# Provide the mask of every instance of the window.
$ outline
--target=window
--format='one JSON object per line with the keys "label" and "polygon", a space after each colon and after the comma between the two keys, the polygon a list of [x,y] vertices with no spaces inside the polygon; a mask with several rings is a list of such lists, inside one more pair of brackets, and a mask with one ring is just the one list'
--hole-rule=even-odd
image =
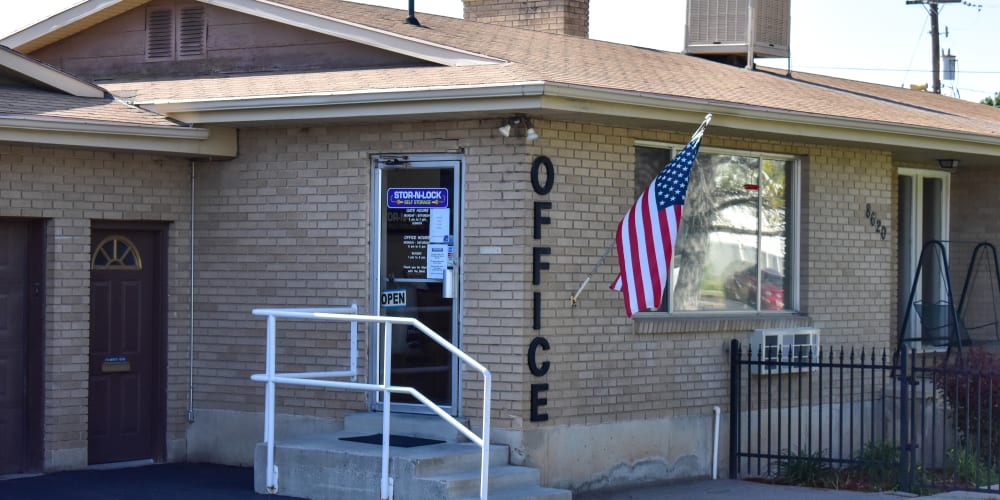
{"label": "window", "polygon": [[[797,308],[797,245],[794,221],[797,211],[797,162],[793,157],[701,148],[691,176],[661,312],[791,311]],[[643,191],[678,148],[644,144],[636,146],[636,196]]]}
{"label": "window", "polygon": [[175,9],[167,7],[150,8],[147,12],[147,24],[146,57],[150,61],[203,58],[205,54],[206,35],[204,6],[186,6]]}
{"label": "window", "polygon": [[142,266],[141,257],[138,250],[132,242],[127,238],[123,236],[115,235],[104,239],[97,247],[92,256],[92,270],[141,270]]}

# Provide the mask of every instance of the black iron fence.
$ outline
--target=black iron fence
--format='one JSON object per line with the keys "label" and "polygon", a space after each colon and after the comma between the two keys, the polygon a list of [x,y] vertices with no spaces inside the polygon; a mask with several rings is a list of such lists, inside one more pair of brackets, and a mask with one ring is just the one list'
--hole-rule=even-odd
{"label": "black iron fence", "polygon": [[736,339],[731,346],[730,476],[770,478],[795,483],[838,488],[895,489],[918,492],[953,489],[1000,492],[1000,358],[979,349],[964,349],[961,355],[948,357],[909,350],[898,353],[882,350],[827,349],[818,354],[809,346],[749,348],[744,350]]}

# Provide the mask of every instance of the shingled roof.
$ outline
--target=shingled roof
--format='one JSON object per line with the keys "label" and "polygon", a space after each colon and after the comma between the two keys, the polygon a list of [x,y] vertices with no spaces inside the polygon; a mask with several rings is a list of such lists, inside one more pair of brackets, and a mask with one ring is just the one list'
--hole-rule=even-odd
{"label": "shingled roof", "polygon": [[154,112],[118,100],[104,90],[5,47],[0,47],[0,141],[54,145],[78,146],[202,155],[233,156],[230,134],[222,134],[220,140],[207,141],[209,134],[207,130],[196,128]]}
{"label": "shingled roof", "polygon": [[[479,95],[554,97],[576,102],[591,101],[648,109],[716,112],[715,126],[725,126],[725,115],[744,119],[784,124],[786,134],[789,126],[820,123],[821,127],[890,133],[913,137],[928,136],[985,146],[990,157],[1000,144],[1000,110],[975,103],[924,92],[808,74],[768,70],[752,71],[686,55],[570,36],[550,34],[421,13],[419,27],[406,23],[407,12],[337,0],[271,0],[268,5],[282,7],[290,14],[307,13],[316,25],[338,23],[389,35],[389,45],[398,40],[483,56],[473,64],[450,64],[443,59],[435,66],[285,73],[211,75],[164,80],[117,82],[101,84],[113,92],[134,94],[135,102],[189,121],[209,120],[208,112],[251,107],[265,102],[270,109],[365,102],[416,99],[442,99],[475,89]],[[216,0],[212,4],[221,7],[262,3],[252,0]],[[531,111],[545,113],[547,104],[538,100]],[[235,116],[220,117],[217,121],[238,121]],[[564,103],[561,112],[573,107]]]}
{"label": "shingled roof", "polygon": [[78,80],[74,77],[10,49],[0,46],[0,117],[11,118],[108,122],[141,126],[188,127],[164,116],[120,102],[97,86]]}

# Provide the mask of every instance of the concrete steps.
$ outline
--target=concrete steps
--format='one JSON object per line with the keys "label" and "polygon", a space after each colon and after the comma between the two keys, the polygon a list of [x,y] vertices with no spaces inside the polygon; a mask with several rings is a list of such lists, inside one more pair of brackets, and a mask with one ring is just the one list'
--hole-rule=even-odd
{"label": "concrete steps", "polygon": [[[343,432],[280,441],[276,443],[274,462],[278,470],[277,494],[310,499],[379,498],[381,478],[381,445],[346,441],[339,438],[375,434],[381,431],[380,414],[369,414],[347,417]],[[438,500],[479,498],[480,465],[481,450],[437,417],[413,415],[394,415],[391,424],[392,434],[447,441],[439,444],[410,447],[390,447],[389,471],[393,481],[394,500]],[[537,469],[509,464],[509,450],[506,446],[492,445],[490,451],[489,498],[493,500],[568,500],[573,497],[570,491],[541,487]],[[260,442],[255,449],[255,491],[266,494],[266,446]],[[449,428],[440,428],[439,423]]]}

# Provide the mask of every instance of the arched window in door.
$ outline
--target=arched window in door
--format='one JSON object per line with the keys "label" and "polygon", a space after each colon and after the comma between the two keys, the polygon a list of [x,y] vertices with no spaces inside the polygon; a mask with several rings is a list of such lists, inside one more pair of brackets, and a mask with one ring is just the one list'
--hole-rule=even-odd
{"label": "arched window in door", "polygon": [[142,265],[141,256],[137,248],[126,236],[114,235],[106,238],[97,246],[92,256],[92,270],[142,270]]}

